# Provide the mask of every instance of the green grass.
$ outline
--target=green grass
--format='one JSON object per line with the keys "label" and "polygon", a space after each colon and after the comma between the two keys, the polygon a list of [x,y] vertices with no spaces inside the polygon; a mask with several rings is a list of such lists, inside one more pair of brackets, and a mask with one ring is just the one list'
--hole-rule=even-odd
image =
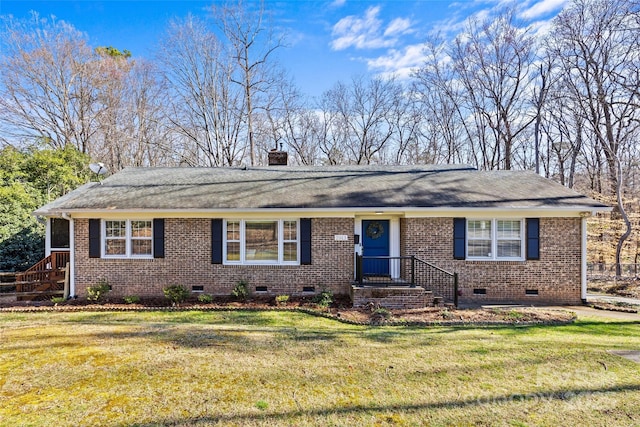
{"label": "green grass", "polygon": [[378,327],[352,326],[299,313],[281,312],[185,312],[97,313],[0,313],[0,425],[93,425],[114,426],[197,425],[309,425],[494,425],[517,426],[550,425],[640,425],[640,365],[606,352],[612,349],[640,349],[639,323],[607,322],[590,319],[564,326],[496,327]]}

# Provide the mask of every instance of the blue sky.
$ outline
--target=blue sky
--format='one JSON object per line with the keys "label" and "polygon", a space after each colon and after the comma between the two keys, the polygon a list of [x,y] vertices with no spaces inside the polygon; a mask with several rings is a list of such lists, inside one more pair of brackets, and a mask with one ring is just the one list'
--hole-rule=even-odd
{"label": "blue sky", "polygon": [[[473,15],[486,19],[508,5],[517,5],[519,17],[523,26],[530,26],[533,31],[544,31],[550,19],[562,9],[568,0],[523,0],[513,3],[509,0],[468,0],[456,1],[418,0],[373,1],[367,0],[285,0],[277,1],[265,0],[265,8],[271,12],[275,28],[286,35],[286,47],[279,50],[278,58],[306,95],[318,96],[339,80],[348,81],[353,75],[393,73],[406,78],[412,68],[420,65],[422,56],[421,45],[434,31],[451,37],[459,32],[465,19]],[[188,13],[205,18],[210,16],[209,7],[221,1],[188,0],[184,1],[152,0],[133,1],[103,0],[28,1],[0,0],[0,14],[24,18],[33,10],[44,16],[54,15],[57,19],[65,21],[86,33],[92,46],[111,46],[132,51],[134,57],[152,57],[154,48],[172,17],[185,17]]]}

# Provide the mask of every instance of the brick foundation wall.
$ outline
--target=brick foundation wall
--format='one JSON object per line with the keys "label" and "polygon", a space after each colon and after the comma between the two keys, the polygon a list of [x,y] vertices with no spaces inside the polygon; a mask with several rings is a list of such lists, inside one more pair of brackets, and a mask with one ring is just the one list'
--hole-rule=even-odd
{"label": "brick foundation wall", "polygon": [[[459,274],[460,304],[497,303],[544,304],[577,304],[581,303],[580,292],[581,276],[580,272],[581,258],[581,218],[540,218],[540,260],[510,261],[470,261],[453,259],[453,218],[403,218],[400,223],[401,233],[401,255],[414,255],[439,267]],[[474,289],[486,289],[486,294],[474,295]],[[526,295],[526,290],[538,290],[538,296]]]}
{"label": "brick foundation wall", "polygon": [[[247,266],[211,264],[211,231],[209,219],[165,219],[165,259],[114,259],[88,258],[88,219],[75,219],[75,294],[82,298],[86,296],[86,288],[95,284],[101,279],[105,279],[112,287],[111,296],[137,295],[143,297],[163,297],[162,289],[168,285],[181,284],[189,287],[202,285],[204,293],[215,295],[228,296],[238,281],[243,280],[248,282],[250,290],[254,291],[256,286],[266,286],[268,290],[264,295],[288,294],[293,296],[310,295],[303,292],[303,286],[314,286],[316,294],[326,289],[336,294],[348,295],[353,277],[353,240],[354,220],[349,218],[321,218],[312,220],[312,265],[288,266]],[[348,235],[349,241],[334,241],[334,235]]]}
{"label": "brick foundation wall", "polygon": [[407,287],[398,288],[390,287],[382,288],[362,287],[352,286],[351,291],[351,299],[355,308],[364,308],[371,304],[389,309],[419,309],[433,304],[433,297],[431,292],[425,291],[425,289],[420,287],[411,288]]}

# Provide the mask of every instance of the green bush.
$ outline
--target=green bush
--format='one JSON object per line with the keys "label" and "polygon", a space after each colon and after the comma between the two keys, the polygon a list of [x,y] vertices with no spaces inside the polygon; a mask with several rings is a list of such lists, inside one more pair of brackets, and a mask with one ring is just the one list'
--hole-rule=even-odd
{"label": "green bush", "polygon": [[111,288],[108,284],[106,280],[100,279],[97,284],[93,286],[89,286],[87,289],[87,300],[94,302],[104,302],[106,295],[110,292]]}
{"label": "green bush", "polygon": [[211,304],[213,301],[213,296],[211,295],[206,294],[202,294],[198,296],[198,301],[205,304]]}
{"label": "green bush", "polygon": [[173,306],[178,305],[183,302],[189,297],[190,293],[186,287],[182,285],[172,285],[163,289],[165,297],[171,301]]}
{"label": "green bush", "polygon": [[249,290],[248,283],[244,280],[240,280],[234,287],[231,293],[232,297],[236,299],[241,301],[245,301],[249,296]]}
{"label": "green bush", "polygon": [[323,290],[323,291],[315,296],[313,302],[319,306],[325,308],[329,307],[333,302],[333,295],[331,291],[327,290]]}
{"label": "green bush", "polygon": [[375,309],[373,313],[374,315],[382,318],[387,319],[391,317],[391,312],[387,309],[383,307],[382,307]]}
{"label": "green bush", "polygon": [[50,301],[54,303],[54,305],[57,305],[61,303],[65,302],[65,298],[63,297],[52,297]]}
{"label": "green bush", "polygon": [[509,311],[507,317],[511,320],[518,321],[523,319],[524,318],[524,314],[523,313],[513,309]]}
{"label": "green bush", "polygon": [[391,319],[392,313],[387,309],[383,307],[379,307],[372,311],[372,315],[370,319],[370,324],[375,325],[381,325],[385,323]]}
{"label": "green bush", "polygon": [[275,297],[275,301],[277,305],[286,305],[290,298],[290,296],[288,295],[279,295]]}
{"label": "green bush", "polygon": [[135,295],[130,295],[132,296],[124,296],[123,298],[126,304],[135,304],[140,302],[140,297],[139,297]]}

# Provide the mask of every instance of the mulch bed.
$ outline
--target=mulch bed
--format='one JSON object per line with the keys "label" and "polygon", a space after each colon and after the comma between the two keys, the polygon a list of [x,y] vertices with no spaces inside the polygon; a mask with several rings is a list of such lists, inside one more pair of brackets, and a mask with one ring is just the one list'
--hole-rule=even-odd
{"label": "mulch bed", "polygon": [[129,304],[109,302],[97,304],[79,300],[72,300],[56,305],[49,301],[33,302],[6,302],[0,306],[0,312],[68,312],[85,311],[89,312],[130,311],[187,311],[191,310],[214,311],[240,310],[247,311],[264,311],[275,310],[300,312],[333,319],[345,323],[361,325],[398,325],[433,326],[472,325],[525,325],[548,324],[566,324],[575,321],[576,317],[575,313],[563,310],[527,307],[459,309],[444,307],[404,310],[389,310],[382,308],[355,309],[350,307],[350,301],[337,300],[330,308],[321,307],[307,300],[292,300],[283,305],[276,305],[273,301],[261,300],[251,300],[243,302],[232,301],[227,299],[219,299],[208,305],[191,301],[172,307],[166,299],[144,300],[137,304]]}
{"label": "mulch bed", "polygon": [[595,309],[610,311],[622,312],[627,313],[639,313],[637,306],[628,306],[603,302],[595,302],[588,305]]}

